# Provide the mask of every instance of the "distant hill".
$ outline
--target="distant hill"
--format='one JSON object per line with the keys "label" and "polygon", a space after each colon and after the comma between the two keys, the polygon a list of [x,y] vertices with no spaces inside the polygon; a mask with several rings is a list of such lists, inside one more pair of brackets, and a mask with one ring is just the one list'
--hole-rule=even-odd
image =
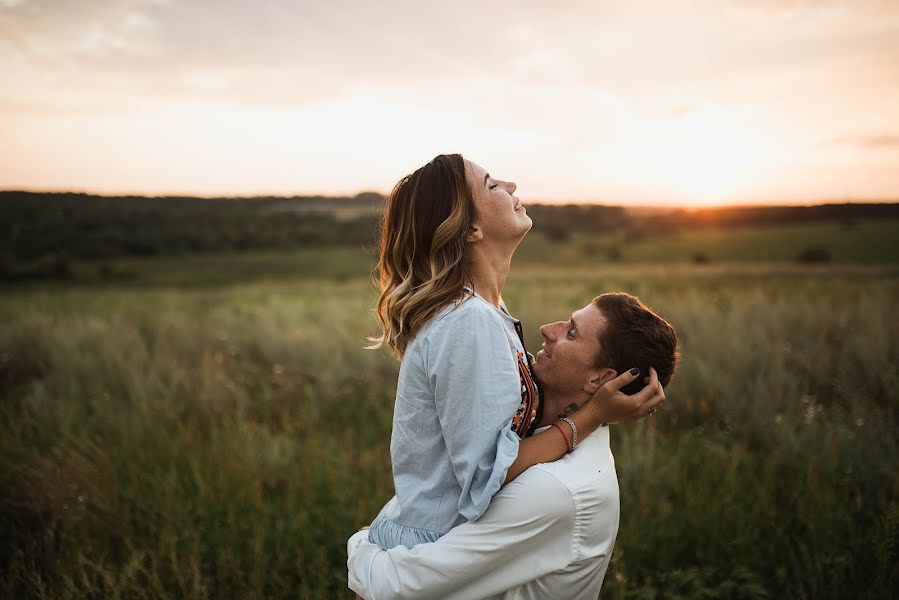
{"label": "distant hill", "polygon": [[[377,221],[384,205],[384,196],[370,191],[351,197],[232,197],[210,198],[184,197],[103,196],[75,193],[43,193],[0,191],[0,273],[18,272],[21,266],[41,261],[52,266],[69,259],[106,259],[124,256],[156,256],[264,249],[289,249],[340,246],[377,247]],[[551,241],[565,241],[572,235],[595,235],[612,234],[627,241],[688,230],[793,224],[832,221],[850,225],[856,221],[899,219],[899,204],[826,204],[815,206],[767,206],[635,211],[624,207],[590,204],[527,204],[535,229]]]}
{"label": "distant hill", "polygon": [[123,255],[142,256],[235,250],[288,248],[373,243],[376,235],[375,223],[383,203],[381,195],[367,193],[351,197],[289,197],[215,198],[178,197],[105,196],[70,193],[0,192],[0,216],[4,225],[0,233],[0,253],[17,260],[35,259],[52,253],[81,258],[105,258]]}
{"label": "distant hill", "polygon": [[760,206],[716,207],[689,209],[660,210],[654,214],[648,215],[644,218],[665,222],[682,227],[733,227],[753,225],[793,224],[826,221],[868,220],[895,219],[899,218],[899,203],[836,203],[805,206]]}

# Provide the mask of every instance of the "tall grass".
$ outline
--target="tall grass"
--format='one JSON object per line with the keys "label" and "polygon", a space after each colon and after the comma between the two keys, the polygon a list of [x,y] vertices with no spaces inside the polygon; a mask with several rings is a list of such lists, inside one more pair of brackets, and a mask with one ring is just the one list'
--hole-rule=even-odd
{"label": "tall grass", "polygon": [[[198,289],[46,289],[9,294],[0,301],[0,594],[10,597],[118,597],[137,598],[278,597],[333,598],[346,594],[344,542],[392,495],[388,446],[397,363],[384,354],[360,349],[372,327],[373,291],[363,279],[316,280]],[[676,325],[685,355],[664,410],[646,422],[615,427],[613,438],[622,498],[621,527],[603,598],[887,598],[899,581],[899,453],[896,424],[899,381],[899,322],[893,314],[899,280],[891,270],[620,268],[603,270],[521,270],[507,287],[506,301],[527,326],[530,344],[537,345],[537,324],[562,318],[600,292],[621,288],[638,294]]]}

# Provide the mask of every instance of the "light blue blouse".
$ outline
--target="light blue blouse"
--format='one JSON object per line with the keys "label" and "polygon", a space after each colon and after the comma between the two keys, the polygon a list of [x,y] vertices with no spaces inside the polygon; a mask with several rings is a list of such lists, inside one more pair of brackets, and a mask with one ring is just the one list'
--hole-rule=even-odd
{"label": "light blue blouse", "polygon": [[481,516],[504,481],[508,469],[517,457],[519,438],[513,431],[511,422],[521,402],[517,352],[525,352],[514,328],[515,319],[476,294],[446,307],[427,323],[407,346],[400,368],[394,414],[391,447],[392,466],[396,495],[386,504],[370,527],[369,540],[385,549],[435,541],[453,527]]}

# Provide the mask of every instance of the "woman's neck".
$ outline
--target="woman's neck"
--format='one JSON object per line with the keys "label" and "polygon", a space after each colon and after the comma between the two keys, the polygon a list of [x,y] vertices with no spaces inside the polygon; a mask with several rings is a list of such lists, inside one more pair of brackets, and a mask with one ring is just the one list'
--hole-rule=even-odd
{"label": "woman's neck", "polygon": [[490,252],[485,249],[474,247],[471,251],[468,267],[472,288],[483,298],[498,308],[502,300],[502,291],[507,278],[511,263],[511,254],[503,254],[496,252]]}

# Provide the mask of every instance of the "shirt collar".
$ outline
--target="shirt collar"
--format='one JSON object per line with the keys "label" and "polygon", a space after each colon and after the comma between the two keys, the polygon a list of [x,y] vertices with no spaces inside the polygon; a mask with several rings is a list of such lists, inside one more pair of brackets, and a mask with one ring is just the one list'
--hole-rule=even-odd
{"label": "shirt collar", "polygon": [[463,286],[463,290],[468,293],[486,303],[496,310],[505,318],[514,323],[518,323],[520,321],[509,313],[504,301],[500,300],[500,307],[498,308],[484,298],[469,286]]}

